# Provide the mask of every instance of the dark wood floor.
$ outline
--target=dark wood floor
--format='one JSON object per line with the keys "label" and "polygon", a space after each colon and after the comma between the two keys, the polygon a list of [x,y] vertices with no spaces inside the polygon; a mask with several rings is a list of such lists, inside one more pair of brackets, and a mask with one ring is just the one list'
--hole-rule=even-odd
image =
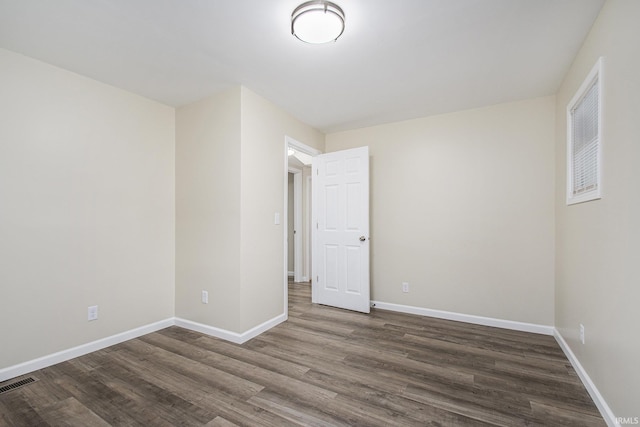
{"label": "dark wood floor", "polygon": [[162,426],[191,425],[222,426],[347,426],[485,426],[489,425],[604,426],[604,422],[567,359],[552,337],[375,310],[369,316],[311,304],[309,284],[290,284],[289,320],[243,345],[236,345],[174,326],[31,374],[40,381],[0,395],[0,426],[78,425],[83,426],[130,425]]}

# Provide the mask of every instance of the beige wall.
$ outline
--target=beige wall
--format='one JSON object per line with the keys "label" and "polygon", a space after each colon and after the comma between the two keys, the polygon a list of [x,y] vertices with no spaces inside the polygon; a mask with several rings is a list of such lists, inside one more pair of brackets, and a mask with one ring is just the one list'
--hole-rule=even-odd
{"label": "beige wall", "polygon": [[[240,129],[240,88],[236,87],[217,95],[177,109],[176,117],[176,316],[185,319],[235,332],[241,332],[240,321]],[[209,304],[203,304],[200,296],[203,290],[209,291]]]}
{"label": "beige wall", "polygon": [[[176,140],[177,217],[176,244],[176,315],[182,318],[240,334],[284,313],[284,286],[286,282],[284,256],[284,183],[287,178],[285,170],[285,134],[316,148],[323,148],[324,135],[299,121],[247,89],[238,86],[224,93],[178,109]],[[209,290],[209,304],[201,304],[201,290]],[[274,225],[275,212],[281,215],[281,225]]]}
{"label": "beige wall", "polygon": [[[543,325],[553,325],[554,253],[554,97],[548,97],[326,135],[326,152],[367,145],[371,148],[371,256],[372,300]],[[401,293],[402,281],[410,282],[410,293]]]}
{"label": "beige wall", "polygon": [[263,98],[242,86],[242,97],[241,194],[241,251],[242,267],[241,272],[243,311],[242,327],[246,330],[284,313],[284,235],[284,223],[278,226],[274,225],[274,213],[279,212],[284,219],[284,196],[283,185],[285,177],[285,135],[319,150],[324,150],[324,134],[301,122]]}
{"label": "beige wall", "polygon": [[[0,208],[0,369],[109,336],[174,316],[174,109],[40,62],[0,49]],[[87,307],[99,305],[99,320],[87,322]]]}
{"label": "beige wall", "polygon": [[[556,323],[557,327],[615,414],[624,417],[640,416],[640,343],[639,339],[640,311],[637,304],[640,299],[640,248],[640,194],[635,176],[638,172],[640,123],[639,117],[640,81],[640,39],[640,2],[633,0],[608,0],[567,75],[557,95],[556,134],[556,237],[557,257],[556,280]],[[603,77],[603,199],[571,206],[566,206],[566,106],[600,55],[605,57]],[[585,345],[578,342],[579,323],[585,326]]]}

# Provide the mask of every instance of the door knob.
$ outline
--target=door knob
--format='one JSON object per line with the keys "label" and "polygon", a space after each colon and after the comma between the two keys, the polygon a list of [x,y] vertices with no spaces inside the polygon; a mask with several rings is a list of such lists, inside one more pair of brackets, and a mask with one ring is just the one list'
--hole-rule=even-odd
{"label": "door knob", "polygon": [[365,236],[360,236],[359,240],[362,242],[366,241],[366,240]]}

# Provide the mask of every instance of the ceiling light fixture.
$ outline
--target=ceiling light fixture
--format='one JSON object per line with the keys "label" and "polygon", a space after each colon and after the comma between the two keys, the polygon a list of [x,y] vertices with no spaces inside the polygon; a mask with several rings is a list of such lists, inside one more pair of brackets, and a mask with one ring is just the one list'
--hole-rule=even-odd
{"label": "ceiling light fixture", "polygon": [[345,28],[345,16],[343,10],[337,5],[331,2],[322,0],[304,2],[294,10],[291,16],[291,33],[300,40],[307,43],[314,44],[320,44],[335,41],[341,36]]}

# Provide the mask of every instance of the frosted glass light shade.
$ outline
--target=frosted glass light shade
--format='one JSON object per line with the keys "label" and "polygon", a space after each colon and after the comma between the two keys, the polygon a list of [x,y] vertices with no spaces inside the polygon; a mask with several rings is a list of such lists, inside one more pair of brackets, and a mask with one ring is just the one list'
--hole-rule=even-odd
{"label": "frosted glass light shade", "polygon": [[343,33],[345,26],[345,20],[344,13],[340,7],[333,3],[328,1],[309,1],[300,5],[293,11],[291,19],[291,31],[294,36],[304,42],[314,44],[320,44],[335,41]]}

